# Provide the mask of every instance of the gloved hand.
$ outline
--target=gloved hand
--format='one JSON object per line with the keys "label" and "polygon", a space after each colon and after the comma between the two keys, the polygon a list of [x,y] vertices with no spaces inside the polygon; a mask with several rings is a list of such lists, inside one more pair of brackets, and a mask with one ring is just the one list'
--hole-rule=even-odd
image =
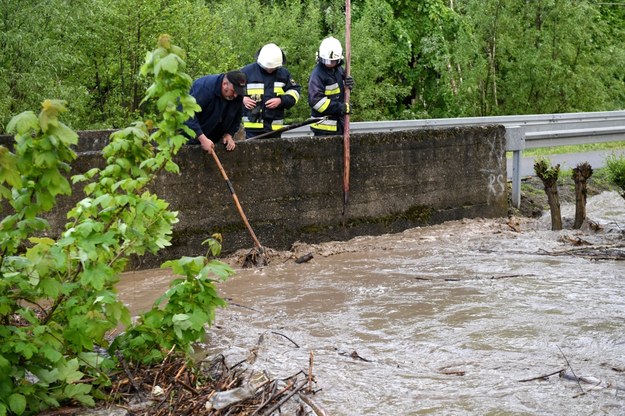
{"label": "gloved hand", "polygon": [[249,116],[248,117],[250,121],[256,123],[261,121],[262,119],[262,106],[259,102],[250,112]]}
{"label": "gloved hand", "polygon": [[342,103],[341,106],[341,115],[350,114],[350,107],[349,103]]}
{"label": "gloved hand", "polygon": [[354,85],[355,85],[354,79],[350,76],[346,76],[345,79],[345,85],[350,91],[352,90]]}

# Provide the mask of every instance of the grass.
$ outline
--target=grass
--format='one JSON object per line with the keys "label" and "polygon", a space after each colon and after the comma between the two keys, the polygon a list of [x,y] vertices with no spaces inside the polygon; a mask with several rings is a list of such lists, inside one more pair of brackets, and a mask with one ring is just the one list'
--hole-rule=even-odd
{"label": "grass", "polygon": [[[522,152],[523,157],[532,157],[545,156],[557,154],[579,153],[602,150],[625,150],[625,141],[617,141],[613,142],[610,142],[587,144],[564,146],[555,146],[551,147],[527,149]],[[508,157],[512,157],[512,152],[507,152]]]}

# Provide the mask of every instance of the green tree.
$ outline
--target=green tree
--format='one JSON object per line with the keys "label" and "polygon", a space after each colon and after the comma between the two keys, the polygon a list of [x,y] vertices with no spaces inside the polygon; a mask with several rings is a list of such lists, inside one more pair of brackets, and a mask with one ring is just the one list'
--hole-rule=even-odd
{"label": "green tree", "polygon": [[[274,43],[282,48],[287,58],[286,66],[293,77],[302,87],[302,94],[298,103],[287,112],[288,119],[299,120],[309,117],[310,111],[307,101],[307,85],[309,75],[315,63],[315,53],[320,42],[324,36],[321,32],[322,17],[319,2],[315,0],[308,1],[298,0],[286,0],[282,2],[263,2],[259,0],[233,0],[213,2],[210,7],[213,15],[217,16],[222,22],[220,36],[233,42],[234,53],[236,54],[236,67],[239,68],[255,61],[256,54],[262,46],[268,43]],[[238,16],[235,20],[229,17],[234,15]],[[242,31],[246,36],[241,36]]]}
{"label": "green tree", "polygon": [[409,115],[420,118],[449,116],[449,102],[457,92],[457,85],[451,53],[452,44],[458,28],[458,17],[455,11],[442,0],[424,0],[415,2],[407,0],[387,0],[392,7],[398,28],[394,30],[399,52],[405,61],[395,63],[395,70],[411,89],[410,99],[403,103]]}
{"label": "green tree", "polygon": [[[613,3],[584,0],[546,0],[523,2],[496,0],[352,0],[352,73],[357,83],[352,95],[353,120],[442,117],[608,110],[625,107],[625,47],[622,42],[625,25],[624,8]],[[303,88],[302,100],[286,116],[293,120],[309,116],[306,87],[319,42],[329,34],[344,40],[346,3],[342,0],[219,0],[208,2],[204,0],[71,0],[20,1],[0,0],[0,132],[4,132],[11,115],[36,106],[47,96],[69,101],[71,110],[65,118],[69,126],[79,129],[122,127],[149,110],[139,105],[147,82],[136,75],[145,53],[151,49],[151,38],[168,31],[187,52],[188,72],[192,78],[230,70],[252,62],[260,46],[273,41],[286,51],[288,68]]]}
{"label": "green tree", "polygon": [[614,41],[606,21],[599,12],[597,5],[588,1],[548,0],[524,3],[507,2],[500,0],[470,1],[460,3],[459,11],[465,18],[465,25],[458,42],[457,56],[462,58],[463,76],[470,81],[464,89],[464,97],[481,110],[479,115],[547,113],[602,110],[617,108],[623,85],[615,75],[616,68],[622,64],[622,48],[613,48]]}
{"label": "green tree", "polygon": [[[351,33],[352,47],[351,74],[357,82],[351,99],[354,110],[353,120],[376,120],[400,118],[407,115],[405,101],[412,98],[411,93],[414,89],[406,75],[410,72],[402,70],[408,68],[412,59],[411,42],[400,24],[396,22],[391,8],[385,1],[369,0],[359,6],[355,7]],[[340,35],[344,38],[344,27]]]}
{"label": "green tree", "polygon": [[88,92],[84,83],[79,81],[84,65],[83,56],[72,49],[72,45],[88,43],[85,38],[91,36],[84,29],[89,27],[89,14],[85,0],[73,2],[77,8],[72,9],[69,2],[64,0],[49,0],[44,2],[33,0],[18,1],[2,0],[0,4],[0,131],[4,131],[11,115],[37,106],[47,97],[72,97],[75,111],[68,121],[75,124],[82,119],[88,119]]}

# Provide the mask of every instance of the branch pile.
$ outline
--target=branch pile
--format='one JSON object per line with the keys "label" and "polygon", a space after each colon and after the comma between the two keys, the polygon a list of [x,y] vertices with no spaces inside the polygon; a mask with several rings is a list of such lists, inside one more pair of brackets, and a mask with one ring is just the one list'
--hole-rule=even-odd
{"label": "branch pile", "polygon": [[327,413],[311,398],[313,377],[301,371],[285,379],[268,379],[265,374],[252,372],[244,369],[241,362],[229,367],[223,355],[219,355],[204,363],[202,371],[181,357],[167,357],[160,365],[148,368],[139,367],[119,374],[110,392],[112,402],[110,406],[126,409],[128,413],[137,416],[159,416],[204,415],[211,416],[234,415],[256,416],[269,415],[288,404],[290,409],[296,409],[297,415],[306,415],[313,414],[321,416]]}

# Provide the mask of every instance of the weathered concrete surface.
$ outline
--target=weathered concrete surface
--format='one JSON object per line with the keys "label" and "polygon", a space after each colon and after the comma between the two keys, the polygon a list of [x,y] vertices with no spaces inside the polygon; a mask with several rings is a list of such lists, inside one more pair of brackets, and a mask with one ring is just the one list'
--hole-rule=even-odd
{"label": "weathered concrete surface", "polygon": [[[343,216],[343,146],[341,137],[278,139],[239,142],[234,152],[226,152],[222,146],[217,146],[217,153],[252,227],[263,246],[283,250],[297,241],[312,243],[333,240],[344,240],[360,235],[374,235],[401,231],[408,228],[463,218],[507,216],[506,164],[504,130],[503,126],[474,126],[463,128],[445,128],[375,134],[352,135],[349,203]],[[200,243],[215,232],[222,232],[224,253],[255,246],[239,215],[230,192],[213,159],[198,146],[185,146],[177,156],[181,175],[162,174],[151,188],[179,212],[180,223],[176,224],[172,247],[162,251],[159,258],[145,258],[136,268],[157,267],[164,260],[181,256],[205,254],[206,248]],[[97,150],[106,142],[109,132],[81,132],[80,156],[74,166],[75,172],[83,172],[103,162]],[[83,194],[78,190],[72,198],[64,198],[50,219],[56,230],[66,222],[61,214]]]}

